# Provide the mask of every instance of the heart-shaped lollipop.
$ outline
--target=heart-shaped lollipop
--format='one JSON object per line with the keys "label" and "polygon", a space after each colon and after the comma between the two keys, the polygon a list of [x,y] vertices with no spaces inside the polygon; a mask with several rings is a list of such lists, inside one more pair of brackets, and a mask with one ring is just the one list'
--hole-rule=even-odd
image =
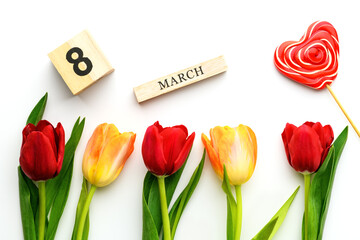
{"label": "heart-shaped lollipop", "polygon": [[276,49],[274,55],[274,62],[277,69],[283,74],[294,81],[315,89],[322,89],[326,87],[329,91],[360,138],[360,132],[355,125],[335,95],[330,86],[330,85],[337,76],[339,52],[339,43],[337,33],[333,25],[325,21],[318,21],[311,24],[303,36],[298,42],[294,41],[288,41],[283,43],[278,47]]}
{"label": "heart-shaped lollipop", "polygon": [[311,24],[299,42],[293,41],[288,41],[283,43],[275,49],[274,60],[275,65],[280,72],[289,78],[297,82],[315,89],[321,89],[325,88],[326,84],[331,84],[337,76],[339,51],[338,35],[333,25],[325,21],[318,21]]}

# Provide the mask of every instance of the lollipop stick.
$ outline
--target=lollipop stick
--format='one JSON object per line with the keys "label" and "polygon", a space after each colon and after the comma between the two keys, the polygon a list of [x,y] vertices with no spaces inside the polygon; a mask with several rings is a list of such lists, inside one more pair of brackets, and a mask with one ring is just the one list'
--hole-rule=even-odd
{"label": "lollipop stick", "polygon": [[347,113],[341,104],[331,88],[330,85],[326,84],[326,86],[330,93],[333,97],[336,102],[346,117],[355,131],[360,138],[360,133],[359,131]]}

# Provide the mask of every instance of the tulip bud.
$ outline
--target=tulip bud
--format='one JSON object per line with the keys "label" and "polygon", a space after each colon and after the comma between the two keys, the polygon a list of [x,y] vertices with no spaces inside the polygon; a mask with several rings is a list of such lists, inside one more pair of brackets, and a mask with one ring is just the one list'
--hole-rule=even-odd
{"label": "tulip bud", "polygon": [[45,120],[40,120],[36,126],[30,123],[26,125],[22,132],[23,138],[20,156],[20,166],[24,173],[31,179],[35,181],[44,181],[53,178],[58,175],[61,169],[63,161],[65,145],[65,137],[64,130],[60,122],[55,129],[52,124]]}
{"label": "tulip bud", "polygon": [[297,171],[304,174],[310,174],[318,170],[325,159],[331,146],[331,144],[334,138],[333,131],[330,125],[322,126],[321,123],[306,122],[299,127],[297,127],[291,124],[287,123],[282,135],[285,150],[289,164]]}
{"label": "tulip bud", "polygon": [[248,181],[252,175],[255,168],[257,155],[257,143],[255,134],[248,126],[240,125],[234,129],[227,126],[223,127],[218,126],[210,130],[211,142],[205,134],[202,134],[202,141],[206,149],[213,168],[217,175],[222,179],[224,174],[223,165],[225,165],[229,179],[230,184],[235,185],[240,185]]}
{"label": "tulip bud", "polygon": [[136,134],[129,132],[120,133],[114,124],[103,123],[96,128],[87,145],[84,154],[82,168],[84,177],[93,185],[100,187],[106,186],[115,180],[120,173],[126,161],[134,150],[134,145]]}
{"label": "tulip bud", "polygon": [[184,164],[193,144],[195,133],[188,136],[188,132],[186,127],[182,125],[164,128],[157,122],[147,128],[142,145],[142,153],[145,164],[149,171],[158,176],[167,176],[174,173]]}

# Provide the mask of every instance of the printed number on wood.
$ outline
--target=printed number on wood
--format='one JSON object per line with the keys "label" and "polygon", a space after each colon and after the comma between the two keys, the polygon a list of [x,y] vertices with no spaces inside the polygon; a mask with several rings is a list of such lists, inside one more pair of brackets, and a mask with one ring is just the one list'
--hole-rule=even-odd
{"label": "printed number on wood", "polygon": [[[92,69],[92,63],[89,58],[87,58],[83,56],[83,52],[80,48],[76,47],[74,47],[69,50],[66,55],[66,60],[67,58],[68,62],[73,64],[73,69],[76,74],[80,76],[84,76],[90,73]],[[80,63],[82,63],[82,61],[85,65],[85,68],[81,69],[80,68]],[[73,57],[73,53],[76,53],[77,55],[75,59]]]}
{"label": "printed number on wood", "polygon": [[54,65],[73,94],[76,95],[95,82],[110,73],[114,70],[91,36],[87,31],[84,31],[79,34],[59,47],[49,54],[49,57]]}

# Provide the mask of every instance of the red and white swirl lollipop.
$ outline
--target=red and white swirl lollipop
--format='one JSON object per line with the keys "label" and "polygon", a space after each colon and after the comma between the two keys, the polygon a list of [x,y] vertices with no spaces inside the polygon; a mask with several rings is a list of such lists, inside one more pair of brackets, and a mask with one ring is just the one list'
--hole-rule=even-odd
{"label": "red and white swirl lollipop", "polygon": [[330,23],[323,21],[319,21],[310,25],[307,31],[299,41],[287,41],[280,45],[276,50],[274,59],[277,69],[286,76],[296,81],[297,82],[316,89],[323,89],[326,84],[331,84],[337,76],[339,51],[338,36],[336,30]]}
{"label": "red and white swirl lollipop", "polygon": [[337,32],[333,25],[325,21],[318,21],[311,24],[303,36],[299,41],[286,41],[276,48],[274,55],[274,63],[277,69],[283,74],[289,78],[299,83],[318,90],[322,89],[326,86],[360,138],[360,133],[336,97],[330,86],[337,76],[338,69],[339,49],[339,44]]}

